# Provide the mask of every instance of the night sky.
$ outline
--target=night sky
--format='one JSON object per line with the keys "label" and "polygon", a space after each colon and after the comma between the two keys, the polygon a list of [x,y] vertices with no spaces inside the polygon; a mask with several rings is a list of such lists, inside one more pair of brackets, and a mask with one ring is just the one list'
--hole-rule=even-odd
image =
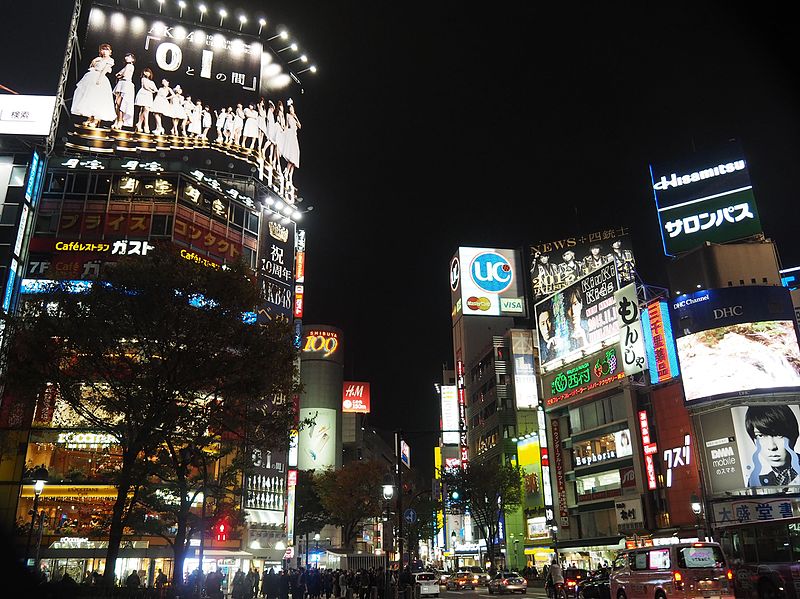
{"label": "night sky", "polygon": [[[253,22],[264,14],[273,28],[284,23],[320,69],[315,76],[304,76],[305,94],[294,99],[300,121],[301,167],[293,178],[307,204],[315,207],[304,223],[308,235],[306,324],[332,324],[344,329],[347,344],[345,378],[372,383],[374,427],[425,431],[439,426],[434,385],[444,363],[452,364],[448,264],[457,246],[518,247],[620,224],[630,227],[641,278],[649,284],[666,286],[659,229],[649,183],[648,163],[677,160],[737,137],[745,151],[766,236],[776,240],[784,267],[800,265],[793,185],[800,161],[798,126],[798,57],[792,23],[764,7],[695,3],[618,9],[608,3],[543,9],[533,2],[344,2],[332,0],[226,4],[229,14],[243,8]],[[71,1],[27,0],[4,12],[0,33],[6,49],[0,62],[0,83],[22,93],[53,93],[62,59]],[[418,461],[430,462],[434,434],[410,439]]]}

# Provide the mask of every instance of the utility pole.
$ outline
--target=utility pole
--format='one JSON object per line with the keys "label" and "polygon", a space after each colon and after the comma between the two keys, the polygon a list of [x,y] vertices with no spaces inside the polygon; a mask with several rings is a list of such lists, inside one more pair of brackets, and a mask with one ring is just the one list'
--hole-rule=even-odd
{"label": "utility pole", "polygon": [[398,541],[399,563],[400,570],[404,569],[403,568],[403,520],[402,497],[403,493],[402,480],[402,468],[401,451],[402,431],[398,429],[395,433],[396,462],[395,466],[396,470],[398,487],[397,502],[398,526]]}

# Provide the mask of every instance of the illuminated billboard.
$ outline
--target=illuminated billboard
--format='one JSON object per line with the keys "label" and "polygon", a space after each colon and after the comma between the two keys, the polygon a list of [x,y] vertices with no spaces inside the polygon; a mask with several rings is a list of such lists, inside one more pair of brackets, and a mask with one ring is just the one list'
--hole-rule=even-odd
{"label": "illuminated billboard", "polygon": [[517,250],[461,247],[451,261],[450,270],[450,284],[454,321],[458,318],[459,313],[469,316],[516,316],[523,317],[527,314],[524,296],[524,282],[520,277],[522,263]]}
{"label": "illuminated billboard", "polygon": [[511,353],[514,376],[514,390],[517,409],[534,409],[538,407],[539,401],[534,361],[534,344],[532,331],[514,329],[510,331],[511,343]]}
{"label": "illuminated billboard", "polygon": [[441,388],[441,415],[442,443],[446,445],[458,445],[460,440],[459,417],[459,410],[457,389],[455,385],[443,385]]}
{"label": "illuminated billboard", "polygon": [[646,360],[644,342],[644,336],[641,322],[638,296],[635,282],[627,285],[614,294],[620,334],[620,346],[625,374],[629,376],[642,372],[646,367]]}
{"label": "illuminated billboard", "polygon": [[54,109],[56,102],[56,96],[42,96],[15,94],[1,94],[0,99],[0,135],[26,135],[45,136],[49,134],[54,115]]}
{"label": "illuminated billboard", "polygon": [[774,493],[796,492],[800,487],[800,407],[797,403],[771,404],[752,403],[701,414],[695,418],[701,437],[701,448],[705,463],[705,479],[712,493],[736,492],[745,489],[775,487],[769,490]]}
{"label": "illuminated billboard", "polygon": [[527,510],[540,510],[544,508],[544,502],[541,461],[541,451],[538,434],[533,433],[517,442],[517,449],[518,463],[522,470],[524,490],[523,508]]}
{"label": "illuminated billboard", "polygon": [[546,409],[548,410],[575,402],[589,394],[606,386],[618,382],[626,377],[619,355],[619,346],[616,344],[610,347],[600,350],[562,368],[556,369],[542,375],[542,385],[543,401]]}
{"label": "illuminated billboard", "polygon": [[721,243],[745,238],[761,233],[761,225],[750,179],[748,165],[738,144],[734,142],[716,151],[680,160],[670,164],[650,165],[651,183],[660,224],[664,250],[667,255],[675,255],[700,246],[705,242]]}
{"label": "illuminated billboard", "polygon": [[744,395],[760,391],[792,390],[800,387],[800,354],[792,303],[787,289],[781,287],[761,286],[747,286],[700,291],[694,294],[678,296],[673,302],[673,329],[678,337],[676,341],[686,401]]}
{"label": "illuminated billboard", "polygon": [[342,413],[361,413],[366,414],[370,412],[370,383],[366,382],[350,382],[346,381],[343,383],[342,400]]}
{"label": "illuminated billboard", "polygon": [[301,357],[303,361],[315,360],[330,361],[340,364],[344,364],[344,357],[341,345],[342,341],[342,332],[338,329],[331,326],[305,326],[303,332],[303,338],[301,346]]}
{"label": "illuminated billboard", "polygon": [[[158,11],[139,10],[101,1],[90,3],[80,53],[75,53],[67,86],[72,123],[64,127],[67,149],[95,154],[211,151],[227,163],[231,160],[284,191],[291,187],[290,178],[284,179],[271,146],[281,143],[283,160],[299,168],[297,101],[303,98],[298,72],[317,68],[304,63],[295,73],[290,70],[304,52],[286,38],[264,29],[266,24],[224,16],[224,10],[211,14],[180,3],[158,3]],[[294,140],[291,151],[285,150],[289,144],[277,135],[279,129]]]}
{"label": "illuminated billboard", "polygon": [[628,230],[624,227],[605,229],[578,236],[567,237],[562,239],[539,243],[530,247],[529,263],[533,301],[536,302],[572,284],[579,278],[611,262],[616,264],[621,286],[634,281],[635,260]]}
{"label": "illuminated billboard", "polygon": [[642,323],[646,352],[651,384],[657,384],[666,382],[678,376],[680,373],[668,304],[665,300],[655,300],[648,303],[646,307],[642,312]]}
{"label": "illuminated billboard", "polygon": [[619,288],[616,266],[612,261],[535,305],[540,364],[543,369],[579,358],[583,354],[599,349],[604,341],[620,339],[614,295]]}
{"label": "illuminated billboard", "polygon": [[333,468],[336,464],[336,443],[335,436],[337,415],[335,410],[327,408],[300,408],[299,420],[313,419],[314,423],[301,429],[298,438],[298,469],[303,470]]}

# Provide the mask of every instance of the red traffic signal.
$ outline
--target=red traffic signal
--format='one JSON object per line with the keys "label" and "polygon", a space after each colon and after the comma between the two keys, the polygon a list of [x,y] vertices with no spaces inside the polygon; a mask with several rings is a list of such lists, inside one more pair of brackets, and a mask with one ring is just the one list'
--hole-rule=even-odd
{"label": "red traffic signal", "polygon": [[227,539],[228,528],[224,521],[220,521],[215,525],[216,541],[226,541]]}

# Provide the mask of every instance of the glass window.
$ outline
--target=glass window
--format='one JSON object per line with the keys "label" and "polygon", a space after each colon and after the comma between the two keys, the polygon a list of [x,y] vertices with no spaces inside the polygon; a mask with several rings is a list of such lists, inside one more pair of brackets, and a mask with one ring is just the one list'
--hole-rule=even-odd
{"label": "glass window", "polygon": [[756,536],[758,557],[760,562],[786,562],[790,561],[791,556],[789,534],[787,526],[783,525],[781,526],[762,526],[756,527]]}
{"label": "glass window", "polygon": [[702,568],[725,567],[725,562],[721,548],[716,545],[705,545],[695,546],[681,548],[678,553],[679,568]]}
{"label": "glass window", "polygon": [[648,569],[653,570],[668,569],[671,567],[670,554],[670,549],[663,549],[653,550],[649,552],[649,562]]}
{"label": "glass window", "polygon": [[0,214],[0,224],[8,225],[8,224],[12,225],[16,223],[17,218],[19,210],[19,204],[0,204],[0,208],[2,211]]}
{"label": "glass window", "polygon": [[39,213],[36,220],[35,229],[35,233],[40,234],[54,234],[57,230],[59,219],[58,214],[50,213]]}
{"label": "glass window", "polygon": [[576,477],[576,490],[579,497],[585,499],[594,496],[598,498],[606,496],[613,496],[619,494],[618,492],[612,492],[621,489],[621,478],[619,474],[619,470],[605,472],[591,475]]}
{"label": "glass window", "polygon": [[745,562],[757,562],[758,558],[756,549],[755,534],[755,530],[751,527],[746,527],[741,529],[741,540],[744,559]]}
{"label": "glass window", "polygon": [[161,215],[157,214],[152,216],[151,231],[151,235],[155,237],[170,237],[172,233],[172,227],[173,215]]}
{"label": "glass window", "polygon": [[632,568],[636,570],[643,570],[647,569],[647,560],[648,554],[645,552],[636,552],[634,556]]}
{"label": "glass window", "polygon": [[25,182],[25,178],[28,167],[27,165],[13,165],[8,185],[10,187],[20,187],[24,186]]}
{"label": "glass window", "polygon": [[259,226],[259,216],[251,212],[246,212],[247,221],[245,227],[247,230],[253,233],[258,234]]}

